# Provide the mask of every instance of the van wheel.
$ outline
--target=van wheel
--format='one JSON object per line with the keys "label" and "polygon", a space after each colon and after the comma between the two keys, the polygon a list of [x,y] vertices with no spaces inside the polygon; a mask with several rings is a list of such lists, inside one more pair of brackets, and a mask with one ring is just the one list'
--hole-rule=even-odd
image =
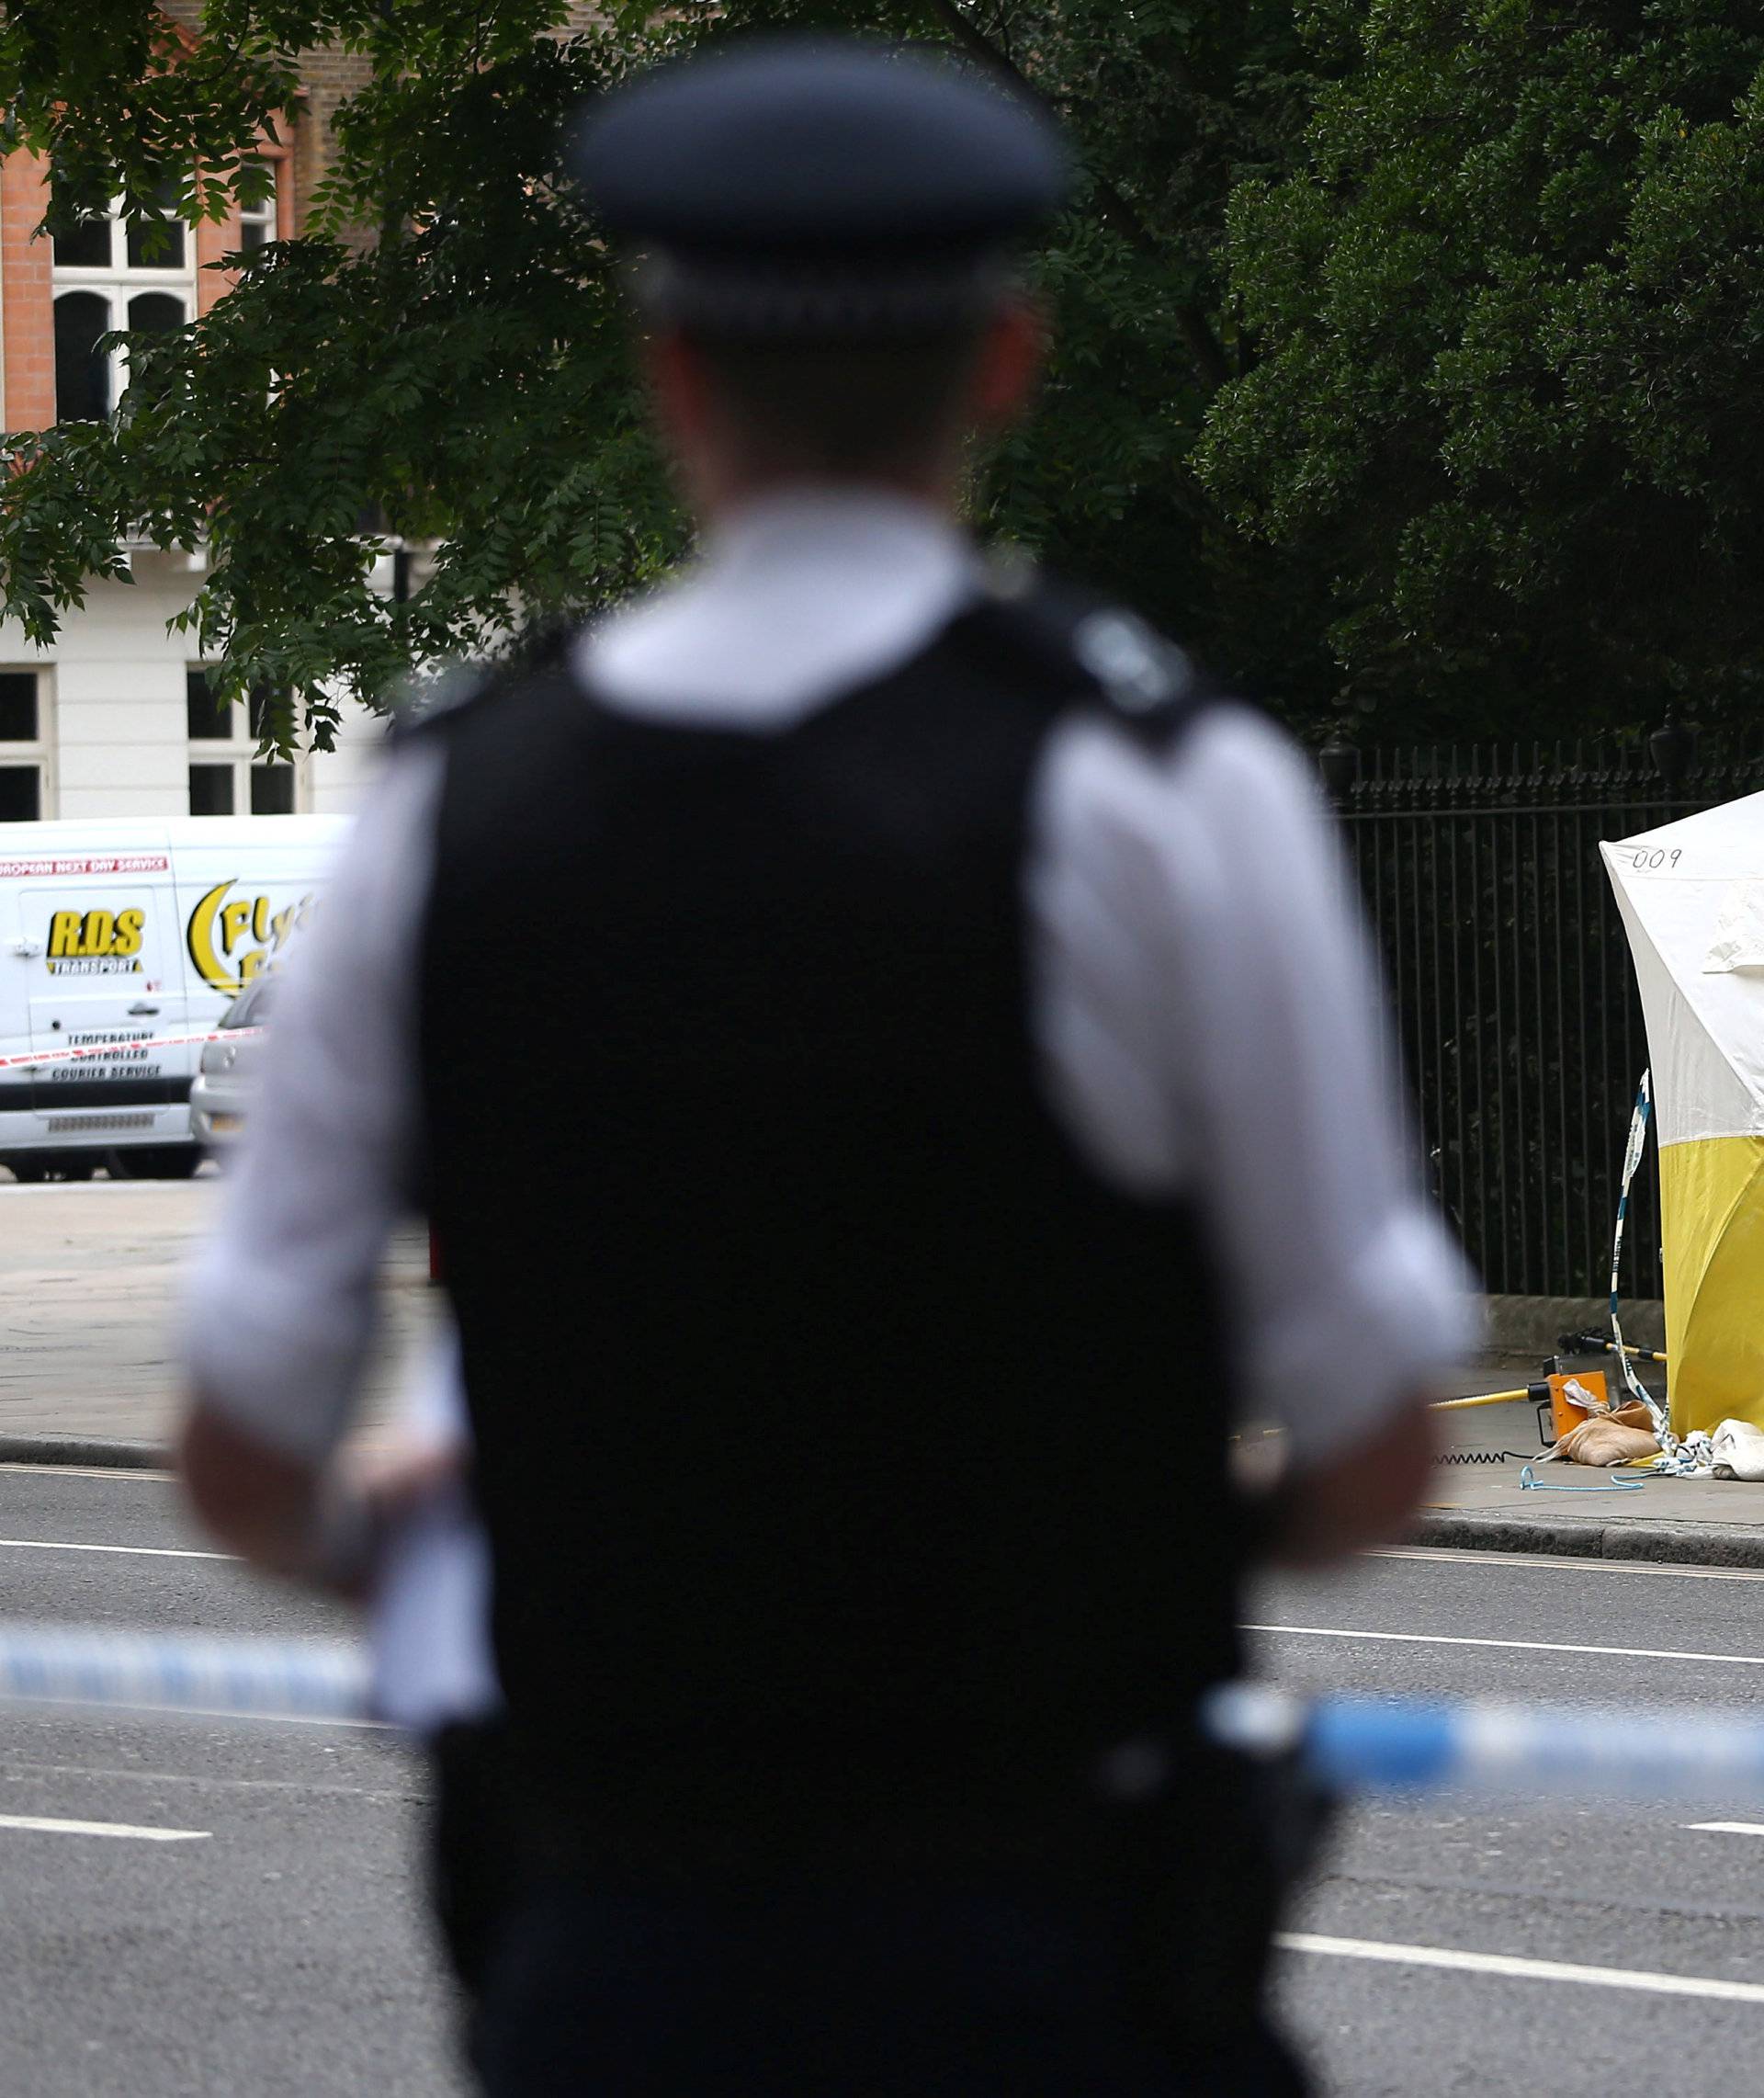
{"label": "van wheel", "polygon": [[145,1146],[114,1150],[107,1154],[106,1163],[112,1179],[187,1179],[193,1176],[201,1162],[201,1151],[194,1144]]}
{"label": "van wheel", "polygon": [[90,1180],[99,1161],[96,1153],[43,1151],[17,1155],[3,1161],[19,1184],[35,1185],[55,1182],[76,1182]]}

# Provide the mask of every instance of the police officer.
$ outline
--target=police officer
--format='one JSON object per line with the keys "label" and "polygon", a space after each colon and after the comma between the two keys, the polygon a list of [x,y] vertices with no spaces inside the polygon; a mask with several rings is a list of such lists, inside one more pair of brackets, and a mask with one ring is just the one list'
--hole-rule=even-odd
{"label": "police officer", "polygon": [[[1323,1561],[1385,1536],[1408,1512],[1428,1457],[1420,1392],[1467,1338],[1456,1266],[1405,1171],[1379,1073],[1372,970],[1300,757],[1129,613],[980,554],[957,521],[967,440],[1023,409],[1041,333],[1010,258],[1067,196],[1064,153],[1046,119],[944,63],[856,42],[744,43],[654,74],[592,114],[577,170],[628,255],[656,410],[703,535],[700,560],[666,588],[436,715],[401,742],[283,1004],[253,1137],[196,1293],[187,1475],[216,1533],[266,1564],[322,1580],[356,1557],[361,1525],[332,1464],[368,1341],[374,1266],[401,1201],[419,1187],[445,1243],[493,1567],[499,1907],[484,1971],[480,2070],[491,2092],[1225,2093],[1298,2089],[1261,2001],[1280,1873],[1250,1780],[1194,1738],[1196,1695],[1239,1668],[1237,1590],[1254,1551]],[[1290,1470],[1252,1521],[1227,1472],[1227,1434],[1241,1419],[1283,1423]]]}

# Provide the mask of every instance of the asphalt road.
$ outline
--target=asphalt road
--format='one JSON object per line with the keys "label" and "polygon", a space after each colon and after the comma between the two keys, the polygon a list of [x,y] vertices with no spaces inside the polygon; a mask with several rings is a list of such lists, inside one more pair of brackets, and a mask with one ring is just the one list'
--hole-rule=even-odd
{"label": "asphalt road", "polygon": [[[186,2098],[188,2093],[458,2097],[448,2052],[451,2002],[422,1921],[418,1867],[424,1774],[386,1735],[336,1727],[21,1712],[0,1710],[0,2090],[10,2098]],[[1289,1927],[1329,1948],[1288,1952],[1281,1962],[1281,2003],[1337,2098],[1657,2093],[1712,2098],[1752,2088],[1764,2039],[1764,2000],[1670,1997],[1645,1987],[1662,1974],[1755,1990],[1764,1982],[1764,1808],[1617,1810],[1559,1795],[1501,1809],[1445,1797],[1419,1808],[1351,1813]],[[1250,1602],[1266,1672],[1295,1685],[1633,1704],[1757,1705],[1764,1691],[1764,1576],[1412,1552],[1372,1559],[1339,1582],[1268,1583]],[[153,1476],[0,1469],[0,1616],[278,1633],[333,1629],[327,1610],[255,1583],[187,1532],[170,1484]],[[1478,1954],[1549,1963],[1543,1975],[1476,1971]],[[18,1827],[19,1820],[107,1824],[112,1833]],[[1713,1819],[1754,1823],[1757,1834],[1692,1829]],[[1576,1969],[1618,1969],[1623,1986],[1591,1985]],[[1473,1960],[1469,1967],[1416,1965],[1416,1953]]]}
{"label": "asphalt road", "polygon": [[[10,2098],[448,2098],[461,2090],[449,2063],[450,2001],[421,1920],[417,1885],[424,1773],[379,1730],[273,1722],[88,1716],[0,1710],[0,2090]],[[182,1524],[173,1486],[150,1475],[60,1473],[0,1468],[0,1616],[280,1635],[334,1629],[324,1608],[258,1585],[224,1559],[161,1555],[206,1549]],[[13,1827],[8,1818],[109,1824],[111,1834]]]}
{"label": "asphalt road", "polygon": [[[1281,1963],[1284,2014],[1338,2098],[1533,2097],[1542,2091],[1708,2098],[1757,2089],[1764,2049],[1764,2002],[1653,1993],[1650,1977],[1693,1977],[1721,1985],[1764,1983],[1764,1804],[1636,1809],[1583,1801],[1563,1791],[1506,1809],[1458,1798],[1349,1814],[1323,1871],[1289,1922],[1292,1932],[1339,1942],[1329,1950],[1290,1952]],[[1263,1672],[1293,1686],[1634,1707],[1758,1707],[1764,1700],[1764,1576],[1594,1561],[1417,1552],[1377,1558],[1329,1583],[1271,1582],[1252,1600],[1251,1621],[1289,1628],[1256,1634]],[[1543,1974],[1512,1975],[1410,1964],[1414,1949],[1552,1963]],[[1596,1985],[1567,1968],[1614,1968],[1631,1978],[1624,1986]],[[1751,1833],[1695,1828],[1712,1820],[1749,1823]]]}

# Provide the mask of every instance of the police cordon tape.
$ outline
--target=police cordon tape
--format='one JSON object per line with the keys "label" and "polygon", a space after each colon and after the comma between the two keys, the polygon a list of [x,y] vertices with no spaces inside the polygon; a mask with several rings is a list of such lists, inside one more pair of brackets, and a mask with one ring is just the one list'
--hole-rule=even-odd
{"label": "police cordon tape", "polygon": [[[1764,1799],[1764,1717],[1664,1710],[1643,1713],[1439,1700],[1392,1700],[1340,1694],[1304,1699],[1271,1685],[1238,1683],[1215,1690],[1204,1703],[1204,1725],[1216,1741],[1258,1759],[1294,1759],[1318,1783],[1343,1795],[1420,1796],[1449,1789],[1505,1797],[1550,1797],[1555,1782],[1572,1783],[1577,1797],[1596,1795],[1660,1801]],[[364,1724],[374,1718],[371,1669],[365,1649],[348,1641],[286,1640],[0,1623],[0,1701]]]}
{"label": "police cordon tape", "polygon": [[246,1027],[159,1037],[108,1040],[102,1043],[9,1054],[0,1057],[0,1069],[26,1068],[47,1063],[114,1057],[132,1051],[243,1039],[265,1033],[264,1027]]}
{"label": "police cordon tape", "polygon": [[1737,1712],[1714,1715],[1694,1710],[1609,1711],[1568,1707],[1524,1707],[1453,1700],[1396,1700],[1342,1694],[1305,1700],[1270,1685],[1239,1683],[1216,1689],[1206,1700],[1203,1720],[1212,1738],[1257,1758],[1292,1758],[1318,1784],[1340,1794],[1416,1797],[1449,1789],[1496,1797],[1604,1797],[1662,1803],[1764,1801],[1764,1719]]}
{"label": "police cordon tape", "polygon": [[0,1623],[0,1702],[67,1704],[273,1718],[361,1721],[370,1718],[370,1672],[365,1651],[351,1642],[215,1637],[149,1632],[122,1633],[81,1627]]}

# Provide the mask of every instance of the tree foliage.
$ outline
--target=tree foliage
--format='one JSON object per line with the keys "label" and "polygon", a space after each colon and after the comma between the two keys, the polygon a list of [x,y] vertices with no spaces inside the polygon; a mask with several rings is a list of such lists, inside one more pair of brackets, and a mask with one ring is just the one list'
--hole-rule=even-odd
{"label": "tree foliage", "polygon": [[[983,520],[1207,641],[1223,637],[1204,575],[1209,510],[1186,466],[1210,396],[1238,367],[1215,272],[1233,173],[1280,167],[1303,118],[1306,84],[1286,0],[1117,8],[1105,0],[962,8],[950,0],[840,7],[797,0],[615,6],[570,34],[560,0],[212,0],[193,44],[166,33],[149,0],[61,0],[55,8],[19,10],[0,34],[0,91],[11,89],[11,143],[53,153],[67,210],[120,192],[141,205],[174,174],[186,216],[224,210],[228,187],[250,184],[253,142],[289,100],[300,50],[325,42],[367,55],[373,78],[338,117],[336,160],[301,236],[262,251],[227,300],[179,335],[137,344],[126,408],[109,425],[69,424],[7,440],[22,472],[0,490],[0,574],[6,612],[42,641],[95,575],[127,574],[118,546],[130,533],[173,548],[206,542],[213,562],[189,621],[232,692],[264,680],[301,691],[322,739],[339,685],[370,699],[411,663],[497,646],[536,616],[592,608],[653,571],[684,539],[631,381],[614,269],[558,164],[564,124],[582,102],[657,53],[710,35],[820,22],[953,44],[966,62],[1026,79],[1066,116],[1084,162],[1082,195],[1041,266],[1062,327],[1043,414],[979,474],[974,500]],[[435,575],[406,606],[370,587],[372,556],[390,533],[438,544]]]}
{"label": "tree foliage", "polygon": [[[207,0],[199,34],[173,31],[151,0],[34,0],[0,17],[0,148],[52,155],[59,212],[119,194],[142,210],[171,182],[185,217],[219,216],[264,180],[254,149],[292,102],[302,51],[327,45],[362,55],[368,82],[337,115],[334,159],[300,236],[241,259],[234,291],[180,334],[131,344],[132,385],[113,421],[13,434],[0,498],[0,609],[44,641],[95,575],[126,575],[125,540],[209,550],[188,625],[232,693],[263,682],[297,691],[322,741],[344,690],[373,700],[411,666],[507,645],[535,618],[593,609],[654,572],[685,542],[631,373],[615,267],[559,164],[565,126],[580,105],[652,57],[709,37],[786,25],[866,28],[943,45],[1045,96],[1066,122],[1081,164],[1078,198],[1036,264],[1058,328],[1041,414],[976,469],[972,502],[981,525],[1125,597],[1306,721],[1357,703],[1383,732],[1521,733],[1648,720],[1672,693],[1706,715],[1755,696],[1759,636],[1764,29],[1724,0],[617,0],[594,11],[557,0]],[[375,586],[375,556],[399,539],[436,546],[434,572],[407,603]]]}
{"label": "tree foliage", "polygon": [[[897,34],[945,37],[976,63],[1018,76],[1057,111],[1079,158],[1076,204],[1041,255],[1038,274],[1055,322],[1048,377],[1036,416],[986,463],[975,505],[987,529],[1028,545],[1063,570],[1130,600],[1232,675],[1287,690],[1317,675],[1319,626],[1287,561],[1263,549],[1248,562],[1218,530],[1216,506],[1192,472],[1191,459],[1213,398],[1246,366],[1251,347],[1232,325],[1222,280],[1227,206],[1234,181],[1283,172],[1300,145],[1320,56],[1301,43],[1289,0],[1150,0],[1125,9],[1115,0],[1006,0],[964,7],[910,4],[865,11],[873,25]],[[850,18],[850,8],[804,6],[789,11],[798,19]],[[787,10],[735,4],[743,19],[775,19]]]}
{"label": "tree foliage", "polygon": [[[130,342],[131,380],[121,412],[108,424],[73,423],[8,439],[17,472],[0,494],[0,563],[7,612],[40,641],[96,575],[127,576],[124,538],[209,550],[210,568],[186,620],[230,697],[261,682],[300,693],[319,742],[328,740],[339,687],[371,701],[413,665],[496,647],[547,610],[604,599],[654,567],[678,531],[626,364],[612,265],[558,164],[570,115],[657,42],[639,27],[554,38],[551,0],[270,7],[214,0],[198,54],[224,40],[242,56],[224,79],[209,73],[199,122],[180,114],[138,133],[78,120],[47,65],[22,107],[18,136],[77,171],[77,198],[144,197],[196,151],[205,170],[241,167],[288,98],[299,49],[326,40],[368,56],[372,78],[338,116],[336,154],[300,235],[242,258],[238,289],[176,336]],[[184,109],[190,57],[161,38],[118,39],[106,79],[71,52],[83,108],[109,112],[141,92]],[[372,586],[375,559],[388,544],[435,539],[443,548],[432,579],[406,604]],[[207,185],[185,193],[186,215],[225,209]],[[149,17],[152,7],[108,1],[85,12]]]}
{"label": "tree foliage", "polygon": [[1669,699],[1694,715],[1740,717],[1758,704],[1764,615],[1764,23],[1721,0],[1379,0],[1362,11],[1331,0],[1317,26],[1336,40],[1351,12],[1361,61],[1319,93],[1304,164],[1283,179],[1247,179],[1231,201],[1231,269],[1240,322],[1260,342],[1259,363],[1216,403],[1198,468],[1236,525],[1326,576],[1343,690],[1389,734],[1555,733],[1651,720]]}

